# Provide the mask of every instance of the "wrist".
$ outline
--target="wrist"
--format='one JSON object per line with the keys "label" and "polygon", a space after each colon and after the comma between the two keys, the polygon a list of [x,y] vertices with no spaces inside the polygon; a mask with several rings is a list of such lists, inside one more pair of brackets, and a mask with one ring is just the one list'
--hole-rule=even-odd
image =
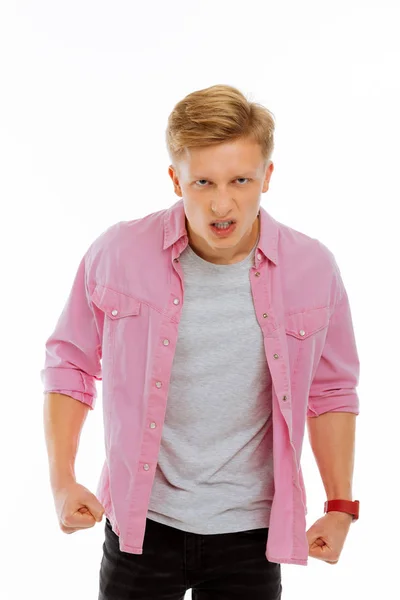
{"label": "wrist", "polygon": [[351,523],[353,519],[353,515],[340,511],[329,511],[325,514],[335,516],[338,520],[342,520],[342,521]]}
{"label": "wrist", "polygon": [[51,487],[53,492],[56,492],[66,487],[72,483],[76,483],[76,479],[74,474],[70,473],[58,474],[55,473],[50,475],[50,481]]}
{"label": "wrist", "polygon": [[358,500],[350,500],[343,498],[334,498],[326,501],[324,507],[324,513],[335,513],[333,514],[338,515],[344,514],[345,516],[343,519],[347,518],[346,515],[348,515],[354,521],[359,518],[359,504],[360,504]]}

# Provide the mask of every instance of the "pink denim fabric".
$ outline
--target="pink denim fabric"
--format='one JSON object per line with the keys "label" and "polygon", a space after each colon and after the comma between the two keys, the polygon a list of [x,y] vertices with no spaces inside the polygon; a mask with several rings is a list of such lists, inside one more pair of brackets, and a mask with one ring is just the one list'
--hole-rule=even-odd
{"label": "pink denim fabric", "polygon": [[[45,390],[66,394],[94,408],[97,395],[96,381],[102,381],[102,391],[106,458],[100,477],[96,494],[120,541],[120,551],[142,555],[147,511],[156,465],[181,312],[184,300],[179,256],[188,243],[182,199],[170,207],[135,220],[116,223],[103,232],[90,246],[79,264],[69,297],[52,334],[47,340],[44,370],[40,373]],[[359,413],[358,385],[360,368],[348,297],[334,255],[323,243],[277,221],[260,206],[260,237],[255,252],[255,265],[250,272],[250,284],[258,322],[263,332],[265,353],[272,380],[274,482],[275,486],[266,551],[266,558],[272,562],[308,565],[308,548],[306,533],[306,495],[300,462],[306,419],[330,411]]]}

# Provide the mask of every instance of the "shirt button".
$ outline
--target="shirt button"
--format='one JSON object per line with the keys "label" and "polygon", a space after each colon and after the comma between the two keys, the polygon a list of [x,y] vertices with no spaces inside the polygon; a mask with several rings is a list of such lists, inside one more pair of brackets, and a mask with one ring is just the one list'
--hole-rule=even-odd
{"label": "shirt button", "polygon": [[260,272],[257,271],[255,274],[255,277],[259,277],[261,275]]}
{"label": "shirt button", "polygon": [[179,304],[179,302],[180,302],[178,298],[175,298],[173,302],[175,305]]}
{"label": "shirt button", "polygon": [[287,401],[288,398],[285,394],[283,397],[283,401]]}
{"label": "shirt button", "polygon": [[267,312],[266,314],[265,312],[263,315],[263,318],[267,318],[268,316]]}
{"label": "shirt button", "polygon": [[118,310],[115,309],[111,311],[111,313],[114,317],[115,316],[118,314]]}
{"label": "shirt button", "polygon": [[155,422],[151,422],[150,424],[150,428],[154,429],[156,427],[156,423]]}
{"label": "shirt button", "polygon": [[276,359],[279,358],[279,354],[276,354],[276,353],[272,356]]}
{"label": "shirt button", "polygon": [[162,384],[162,382],[158,381],[157,381],[155,385],[156,385],[157,388],[161,388]]}
{"label": "shirt button", "polygon": [[163,343],[165,346],[169,345],[169,343],[170,343],[168,339],[165,339],[164,338]]}
{"label": "shirt button", "polygon": [[261,254],[257,254],[257,257],[260,261],[261,259]]}
{"label": "shirt button", "polygon": [[148,471],[150,467],[149,466],[147,463],[143,465],[143,469],[147,471]]}
{"label": "shirt button", "polygon": [[300,330],[299,333],[302,337],[303,336],[305,335],[305,331],[304,330]]}

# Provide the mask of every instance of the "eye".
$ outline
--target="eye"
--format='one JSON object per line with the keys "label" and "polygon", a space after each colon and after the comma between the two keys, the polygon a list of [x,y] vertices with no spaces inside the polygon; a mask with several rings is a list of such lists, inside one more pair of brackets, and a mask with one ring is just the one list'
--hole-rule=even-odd
{"label": "eye", "polygon": [[[249,182],[249,178],[237,178],[236,182],[237,181],[242,180],[248,180]],[[195,183],[197,184],[197,182],[203,181],[203,182],[208,180],[202,179],[201,180],[197,180]],[[199,187],[205,187],[207,186],[199,185]]]}

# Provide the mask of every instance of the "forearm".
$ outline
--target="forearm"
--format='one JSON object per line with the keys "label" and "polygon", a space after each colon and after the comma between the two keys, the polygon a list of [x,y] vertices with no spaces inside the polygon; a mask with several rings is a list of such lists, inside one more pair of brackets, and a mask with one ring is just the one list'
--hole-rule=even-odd
{"label": "forearm", "polygon": [[308,417],[307,421],[310,444],[322,479],[328,500],[333,499],[343,499],[352,500],[352,482],[354,465],[355,447],[356,414],[343,412],[326,412],[317,417]]}
{"label": "forearm", "polygon": [[87,405],[67,395],[51,392],[45,394],[43,413],[43,419],[49,465],[50,481],[53,491],[70,481],[75,481],[75,460],[77,452],[80,434],[89,409]]}

